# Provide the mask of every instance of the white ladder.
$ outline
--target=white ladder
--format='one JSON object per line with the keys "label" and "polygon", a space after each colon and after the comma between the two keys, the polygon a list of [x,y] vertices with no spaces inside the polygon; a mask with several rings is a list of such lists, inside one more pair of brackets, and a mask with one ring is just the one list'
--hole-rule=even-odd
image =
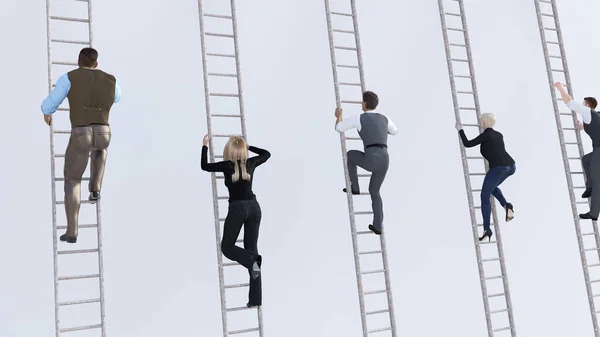
{"label": "white ladder", "polygon": [[[64,148],[58,155],[55,150],[55,144],[57,140],[65,145],[71,132],[67,106],[62,105],[54,115],[50,131],[51,174],[54,267],[55,313],[55,332],[58,337],[70,332],[89,330],[99,330],[102,337],[106,337],[104,294],[102,233],[101,228],[101,200],[94,205],[87,200],[81,200],[80,220],[84,218],[87,211],[94,220],[84,224],[80,224],[79,228],[84,230],[76,245],[78,249],[64,249],[70,244],[58,242],[58,231],[66,231],[66,224],[57,219],[57,205],[64,205],[64,201],[57,200],[56,182],[65,182],[61,172],[60,177],[56,177],[57,161],[62,161],[64,166]],[[47,36],[48,58],[48,88],[50,92],[55,85],[55,80],[65,72],[66,67],[77,68],[77,62],[70,61],[76,59],[80,48],[93,46],[91,1],[83,0],[47,0]],[[84,260],[86,256],[97,256],[98,270],[82,272],[83,264],[90,266]],[[60,317],[70,317],[65,321],[74,322],[82,320],[80,316],[87,315],[90,309],[94,311],[92,315],[98,317],[93,321],[82,323],[64,323]],[[95,231],[97,247],[79,248],[86,244],[93,228]],[[55,14],[55,9],[70,12],[84,13],[84,16]],[[79,259],[77,266],[61,267],[61,264],[69,264],[68,257]],[[67,299],[59,295],[63,293],[78,292]],[[72,314],[63,312],[74,308],[78,311]],[[89,181],[89,175],[82,180]],[[88,308],[92,304],[95,308]],[[71,52],[65,53],[70,48]]]}
{"label": "white ladder", "polygon": [[[567,92],[573,97],[573,93],[558,15],[555,0],[534,0],[535,4],[548,78],[563,160],[564,168],[570,196],[572,214],[575,226],[592,320],[595,337],[600,337],[600,332],[598,321],[595,299],[600,296],[600,292],[594,293],[592,284],[600,282],[600,238],[596,222],[586,221],[588,225],[586,230],[584,230],[577,213],[585,213],[589,210],[578,209],[578,205],[585,207],[591,206],[589,200],[584,200],[577,196],[585,189],[585,177],[581,163],[581,159],[584,153],[580,131],[577,124],[577,114],[571,111],[562,103],[562,99],[556,95],[556,89],[552,86],[554,82],[566,83]],[[596,279],[592,278],[591,274],[596,274]],[[595,260],[593,264],[588,259]],[[575,190],[579,191],[576,196]]]}
{"label": "white ladder", "polygon": [[[212,137],[209,146],[210,162],[223,159],[223,155],[215,155],[215,142],[221,141],[223,146],[230,136],[241,135],[247,140],[242,89],[241,71],[239,55],[235,0],[226,1],[218,0],[209,1],[211,6],[211,13],[204,13],[203,4],[206,0],[198,1],[205,97],[208,134]],[[220,174],[211,173],[219,279],[223,330],[223,337],[241,334],[263,336],[262,307],[247,308],[240,299],[247,294],[249,284],[247,271],[241,272],[241,266],[236,262],[224,263],[221,251],[221,242],[222,224],[226,219],[227,205],[220,205],[218,201],[227,202],[228,198],[226,191],[219,191],[219,186],[223,184],[224,175]],[[240,279],[247,278],[245,283],[226,282],[226,279]],[[240,316],[244,313],[256,312],[256,316]],[[241,289],[236,295],[230,293]],[[236,243],[242,243],[243,239],[238,239]],[[248,328],[249,321],[255,322]],[[230,328],[235,322],[238,327]],[[225,277],[226,271],[232,275]]]}
{"label": "white ladder", "polygon": [[[354,198],[368,199],[369,193],[351,194],[349,175],[346,164],[347,160],[347,141],[361,142],[361,137],[350,137],[343,132],[340,136],[348,203],[350,223],[360,307],[362,328],[364,337],[375,336],[375,333],[387,332],[388,336],[397,337],[391,285],[389,273],[385,236],[385,227],[376,243],[371,242],[370,249],[364,249],[369,238],[373,239],[376,235],[371,230],[357,231],[356,224],[356,216],[362,216],[361,225],[367,227],[367,219],[373,215],[372,210],[354,211]],[[326,14],[337,108],[341,108],[345,105],[361,107],[362,92],[366,91],[355,3],[354,0],[344,1],[347,6],[337,11],[332,11],[330,1],[325,0]],[[370,282],[371,290],[365,291],[366,275],[384,276],[377,281]],[[340,69],[353,71],[347,76],[348,80],[340,80]],[[351,52],[345,60],[338,63],[338,59],[345,57],[337,54],[339,51]],[[360,265],[377,265],[378,267],[363,271]],[[377,261],[361,261],[361,258],[376,257]],[[366,301],[373,300],[374,308],[370,310]],[[354,43],[344,41],[344,36],[350,36]],[[370,178],[371,174],[359,174],[359,178]],[[385,299],[377,301],[377,296],[385,293]],[[354,45],[342,45],[335,42],[350,43]],[[385,314],[389,319],[376,318]],[[388,307],[381,307],[382,303],[386,303]],[[374,328],[368,328],[374,325],[379,326]],[[368,321],[373,316],[373,322]],[[333,17],[342,21],[337,22]],[[348,21],[344,25],[343,20]]]}
{"label": "white ladder", "polygon": [[[495,206],[495,200],[492,200],[493,229],[496,240],[489,242],[479,242],[479,228],[483,228],[483,222],[479,222],[477,217],[482,205],[475,206],[473,193],[479,193],[482,189],[473,189],[472,185],[481,186],[482,179],[488,170],[488,164],[479,153],[468,154],[461,142],[460,147],[474,239],[488,333],[489,337],[508,335],[512,337],[516,336],[513,312],[502,244],[501,233]],[[463,124],[466,130],[471,130],[471,136],[477,131],[482,131],[479,126],[480,108],[474,71],[466,19],[462,0],[438,0],[452,95],[456,121],[460,122],[464,119],[469,122]],[[479,167],[479,172],[475,172],[470,166]],[[491,303],[493,299],[504,300],[497,303]],[[490,294],[490,288],[494,289],[494,293]]]}

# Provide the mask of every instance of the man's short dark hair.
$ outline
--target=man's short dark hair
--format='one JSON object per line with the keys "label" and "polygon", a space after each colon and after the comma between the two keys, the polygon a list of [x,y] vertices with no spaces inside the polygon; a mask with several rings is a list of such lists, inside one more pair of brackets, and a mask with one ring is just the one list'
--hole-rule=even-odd
{"label": "man's short dark hair", "polygon": [[593,110],[595,110],[597,106],[597,100],[593,97],[586,97],[585,96],[584,101],[587,102],[589,107]]}
{"label": "man's short dark hair", "polygon": [[81,66],[86,67],[94,67],[96,64],[98,57],[98,53],[95,49],[91,48],[85,48],[80,51],[79,56],[79,62]]}
{"label": "man's short dark hair", "polygon": [[363,100],[366,104],[366,108],[370,110],[375,110],[378,105],[379,102],[378,97],[375,93],[370,91],[367,91],[363,93]]}

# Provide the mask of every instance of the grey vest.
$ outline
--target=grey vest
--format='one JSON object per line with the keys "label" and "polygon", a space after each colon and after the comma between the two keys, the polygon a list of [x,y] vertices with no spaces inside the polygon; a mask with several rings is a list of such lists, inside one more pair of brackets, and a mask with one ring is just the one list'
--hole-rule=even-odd
{"label": "grey vest", "polygon": [[387,145],[388,131],[388,121],[387,117],[381,114],[372,112],[366,112],[360,115],[361,129],[359,133],[365,147],[370,145],[377,144],[382,144]]}
{"label": "grey vest", "polygon": [[600,117],[599,113],[593,110],[591,112],[591,120],[590,124],[585,124],[584,122],[584,130],[590,137],[592,141],[594,150],[595,149],[600,147]]}

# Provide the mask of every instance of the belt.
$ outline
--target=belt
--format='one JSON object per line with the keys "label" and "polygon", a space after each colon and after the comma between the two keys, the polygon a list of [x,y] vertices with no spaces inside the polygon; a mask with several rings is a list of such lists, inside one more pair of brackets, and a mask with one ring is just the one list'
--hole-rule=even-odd
{"label": "belt", "polygon": [[385,144],[369,144],[371,145],[367,145],[366,148],[375,147],[383,148],[387,148],[387,145]]}

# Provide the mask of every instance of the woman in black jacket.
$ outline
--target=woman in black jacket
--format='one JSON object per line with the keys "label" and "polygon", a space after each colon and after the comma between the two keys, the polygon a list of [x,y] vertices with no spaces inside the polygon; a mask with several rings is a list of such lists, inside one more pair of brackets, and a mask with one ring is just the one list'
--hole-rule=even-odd
{"label": "woman in black jacket", "polygon": [[506,214],[505,220],[508,222],[514,218],[513,204],[507,202],[501,191],[498,187],[507,178],[515,173],[516,169],[515,160],[506,152],[502,134],[494,129],[495,121],[494,115],[489,113],[485,113],[480,116],[480,125],[484,130],[481,134],[472,140],[468,140],[464,132],[460,123],[455,124],[464,145],[467,148],[481,145],[480,152],[489,164],[489,169],[485,176],[481,192],[481,209],[483,217],[484,234],[478,239],[481,241],[487,237],[489,242],[493,233],[490,227],[491,207],[490,198],[492,194],[500,203],[505,210]]}
{"label": "woman in black jacket", "polygon": [[[229,259],[237,262],[248,269],[250,275],[249,298],[248,307],[260,306],[262,302],[260,269],[263,258],[258,253],[257,244],[259,233],[259,228],[262,214],[260,206],[252,190],[253,173],[256,168],[267,161],[270,157],[270,153],[266,150],[248,145],[242,137],[236,136],[231,137],[224,148],[223,161],[214,163],[208,163],[207,155],[209,138],[207,134],[203,140],[201,164],[202,170],[209,172],[223,172],[225,184],[229,192],[229,206],[227,216],[225,220],[221,248],[223,254]],[[235,245],[242,226],[244,226],[244,249]],[[259,155],[248,159],[248,150]]]}

